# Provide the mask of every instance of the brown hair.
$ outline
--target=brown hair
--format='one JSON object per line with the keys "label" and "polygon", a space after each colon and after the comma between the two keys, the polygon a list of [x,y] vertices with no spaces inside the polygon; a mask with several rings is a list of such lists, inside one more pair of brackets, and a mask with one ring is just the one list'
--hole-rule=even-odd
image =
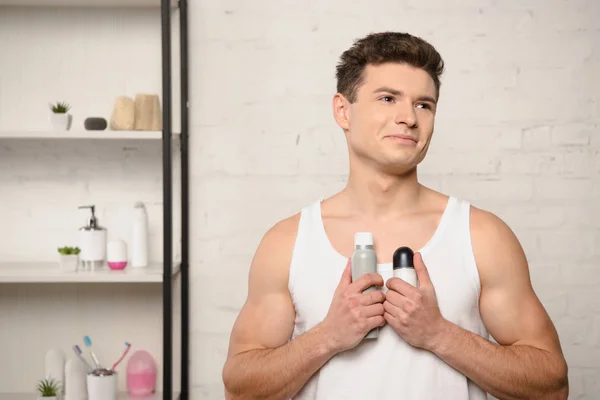
{"label": "brown hair", "polygon": [[336,68],[337,91],[346,97],[352,104],[356,99],[356,93],[363,80],[363,72],[367,65],[377,65],[389,62],[403,63],[424,70],[430,75],[434,82],[438,97],[441,83],[440,78],[444,70],[444,63],[441,56],[432,45],[420,38],[407,33],[395,32],[382,32],[370,34],[354,42],[353,46],[343,53]]}

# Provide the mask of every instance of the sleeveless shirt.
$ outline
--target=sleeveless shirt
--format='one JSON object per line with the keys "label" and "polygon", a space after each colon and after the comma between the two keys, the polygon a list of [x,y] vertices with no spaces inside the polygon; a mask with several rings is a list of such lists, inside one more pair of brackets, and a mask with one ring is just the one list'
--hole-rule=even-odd
{"label": "sleeveless shirt", "polygon": [[[466,377],[429,351],[413,347],[404,341],[387,323],[380,331],[377,339],[365,339],[354,348],[335,355],[312,376],[293,399],[300,400],[376,399],[381,400],[487,400],[486,393]],[[479,313],[480,283],[471,244],[469,221],[470,203],[450,196],[440,221],[433,235],[420,251],[434,286],[442,316],[450,322],[486,338],[490,337]],[[348,259],[336,251],[331,244],[324,229],[321,211],[321,199],[302,208],[290,268],[288,286],[296,312],[295,323],[291,340],[312,328],[324,319],[328,311],[335,291]],[[393,275],[392,262],[377,265],[378,272],[386,282]],[[386,291],[385,285],[381,290]]]}

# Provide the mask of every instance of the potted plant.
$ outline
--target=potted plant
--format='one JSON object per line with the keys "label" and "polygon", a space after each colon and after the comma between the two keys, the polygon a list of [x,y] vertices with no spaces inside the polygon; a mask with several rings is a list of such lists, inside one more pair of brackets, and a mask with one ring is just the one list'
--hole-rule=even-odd
{"label": "potted plant", "polygon": [[78,247],[74,247],[65,246],[57,249],[60,255],[60,266],[63,271],[68,272],[72,272],[76,271],[79,263],[79,256],[80,250]]}
{"label": "potted plant", "polygon": [[57,102],[54,104],[49,104],[52,112],[51,117],[51,121],[52,125],[55,130],[60,130],[64,131],[69,130],[71,125],[72,117],[68,112],[71,108],[71,106],[65,102]]}
{"label": "potted plant", "polygon": [[58,400],[59,396],[60,385],[59,382],[49,378],[38,381],[37,387],[37,391],[39,392],[38,400]]}

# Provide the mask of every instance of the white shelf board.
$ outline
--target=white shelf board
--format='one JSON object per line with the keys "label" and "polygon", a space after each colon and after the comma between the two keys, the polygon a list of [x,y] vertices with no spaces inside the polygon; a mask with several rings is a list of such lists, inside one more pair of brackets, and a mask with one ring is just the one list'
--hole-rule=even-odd
{"label": "white shelf board", "polygon": [[[74,272],[63,272],[60,268],[58,261],[56,262],[0,262],[0,283],[161,283],[163,280],[163,263],[150,263],[147,267],[139,268],[133,268],[129,266],[122,270],[112,270],[107,267],[92,271],[87,271],[81,270]],[[179,263],[173,263],[173,276],[177,275],[180,271],[180,267]]]}
{"label": "white shelf board", "polygon": [[[48,7],[116,7],[120,8],[131,7],[147,7],[158,8],[162,5],[160,0],[0,0],[0,6],[5,6]],[[178,7],[178,0],[170,0],[171,7]]]}
{"label": "white shelf board", "polygon": [[[37,393],[0,393],[0,400],[37,400],[38,398]],[[129,395],[125,392],[126,393],[119,393],[117,399],[120,400],[162,400],[163,396],[161,392],[157,392],[149,396],[140,396],[134,397]],[[179,393],[173,393],[172,399],[177,400],[179,397]]]}
{"label": "white shelf board", "polygon": [[[96,131],[92,130],[54,131],[38,131],[34,130],[30,131],[8,130],[0,130],[0,139],[108,139],[113,140],[117,139],[132,140],[162,140],[162,131],[120,131],[108,130]],[[179,133],[172,132],[172,138],[179,138]]]}

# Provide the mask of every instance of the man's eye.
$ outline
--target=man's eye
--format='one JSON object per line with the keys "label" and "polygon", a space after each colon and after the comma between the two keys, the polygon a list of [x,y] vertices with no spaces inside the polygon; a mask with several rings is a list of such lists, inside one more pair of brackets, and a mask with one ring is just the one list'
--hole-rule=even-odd
{"label": "man's eye", "polygon": [[384,102],[389,102],[393,101],[393,97],[389,96],[385,96],[381,98],[383,99],[382,100],[386,101]]}
{"label": "man's eye", "polygon": [[427,109],[431,109],[431,106],[428,104],[419,104],[416,106],[421,107]]}

